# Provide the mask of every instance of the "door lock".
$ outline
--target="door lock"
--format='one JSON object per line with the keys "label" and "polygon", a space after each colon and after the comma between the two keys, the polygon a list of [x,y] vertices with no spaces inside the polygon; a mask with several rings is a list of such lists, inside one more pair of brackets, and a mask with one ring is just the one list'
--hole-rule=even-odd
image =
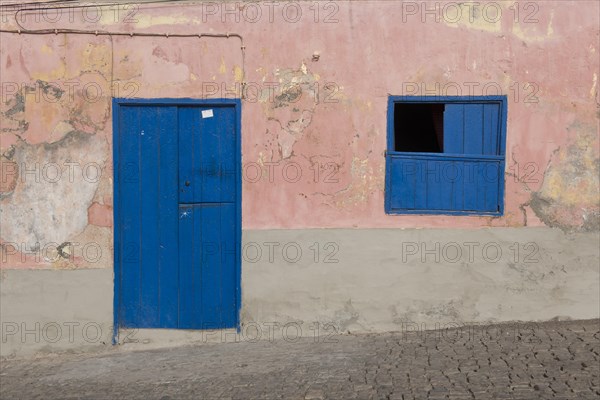
{"label": "door lock", "polygon": [[190,186],[190,181],[185,181],[185,186],[189,186],[188,187]]}

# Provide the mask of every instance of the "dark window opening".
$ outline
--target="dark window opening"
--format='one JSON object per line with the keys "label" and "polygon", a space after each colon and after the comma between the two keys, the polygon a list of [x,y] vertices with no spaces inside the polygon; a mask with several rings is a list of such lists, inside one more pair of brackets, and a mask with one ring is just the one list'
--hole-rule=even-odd
{"label": "dark window opening", "polygon": [[396,103],[394,107],[394,135],[395,151],[404,152],[416,152],[443,153],[443,130],[444,126],[443,119],[445,105],[437,103]]}

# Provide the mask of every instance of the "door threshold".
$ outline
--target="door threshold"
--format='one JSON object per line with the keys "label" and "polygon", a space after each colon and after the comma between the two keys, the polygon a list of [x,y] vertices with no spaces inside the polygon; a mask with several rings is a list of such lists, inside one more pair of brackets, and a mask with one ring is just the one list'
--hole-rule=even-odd
{"label": "door threshold", "polygon": [[242,335],[234,328],[205,330],[175,329],[149,329],[127,328],[120,328],[118,334],[118,340],[117,344],[125,350],[149,350],[153,349],[191,345],[199,345],[223,343],[238,343],[243,341]]}

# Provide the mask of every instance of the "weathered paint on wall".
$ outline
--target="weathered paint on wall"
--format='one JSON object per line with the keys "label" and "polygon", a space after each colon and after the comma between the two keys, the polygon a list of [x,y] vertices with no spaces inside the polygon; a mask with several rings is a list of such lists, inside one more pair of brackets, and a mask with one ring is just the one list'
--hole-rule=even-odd
{"label": "weathered paint on wall", "polygon": [[[89,266],[111,267],[112,216],[112,138],[110,97],[230,97],[240,93],[242,81],[247,87],[243,108],[243,229],[334,227],[414,227],[551,226],[569,230],[598,230],[598,3],[538,2],[536,10],[521,10],[518,16],[506,1],[484,11],[474,5],[463,9],[460,20],[440,10],[439,21],[424,12],[421,2],[351,2],[319,3],[318,18],[311,2],[295,3],[303,15],[297,22],[282,13],[283,5],[271,13],[267,3],[257,3],[263,14],[256,22],[247,22],[248,10],[238,4],[239,20],[220,9],[216,13],[205,4],[139,6],[133,18],[115,17],[106,9],[98,23],[79,17],[54,23],[21,14],[25,28],[77,28],[132,32],[184,33],[235,32],[244,37],[245,58],[238,38],[115,37],[63,34],[34,36],[2,33],[0,64],[2,68],[2,122],[1,147],[3,171],[0,206],[2,222],[1,241],[19,244],[21,252],[52,241],[59,245],[89,238],[102,243],[102,262],[89,263],[68,262],[69,267]],[[414,94],[496,94],[496,87],[509,96],[505,213],[504,217],[387,216],[383,209],[383,193],[387,95]],[[3,268],[60,266],[62,262],[12,262],[24,256],[9,250],[11,261],[1,263]],[[101,169],[101,177],[96,183],[80,172],[94,163]],[[52,183],[49,163],[61,166],[61,182]],[[16,28],[9,15],[5,29]],[[77,180],[64,182],[71,171]],[[494,10],[501,13],[497,23]],[[37,173],[41,182],[32,181]]]}
{"label": "weathered paint on wall", "polygon": [[[492,226],[550,225],[571,229],[597,226],[598,213],[597,58],[598,16],[586,6],[559,2],[541,2],[534,22],[517,22],[504,2],[500,23],[476,14],[471,23],[466,12],[457,24],[442,13],[439,23],[399,2],[339,2],[334,24],[306,17],[294,24],[282,18],[262,18],[254,24],[225,15],[226,23],[208,16],[205,4],[185,5],[185,12],[174,6],[142,6],[136,15],[137,24],[103,19],[104,24],[74,23],[67,26],[111,30],[165,32],[236,31],[244,36],[247,57],[243,66],[237,38],[131,38],[60,34],[43,36],[2,34],[3,102],[2,150],[4,162],[20,161],[3,170],[8,183],[2,197],[4,226],[14,225],[14,208],[23,193],[29,199],[58,196],[51,213],[72,213],[77,227],[56,233],[58,242],[70,240],[86,226],[86,211],[94,202],[107,207],[93,209],[108,214],[111,200],[111,86],[116,95],[142,97],[191,97],[232,95],[221,89],[235,90],[242,78],[250,90],[243,111],[244,200],[244,228]],[[500,87],[509,97],[506,214],[503,218],[476,217],[386,216],[383,211],[385,104],[387,94],[411,94],[417,85],[419,94],[447,94],[452,90],[482,89],[488,83],[487,91]],[[59,141],[72,131],[85,132],[102,140],[81,163],[96,162],[104,167],[95,198],[63,205],[59,185],[27,185],[22,169],[46,161],[42,158],[24,159],[28,146],[54,142],[74,156],[82,152]],[[30,29],[65,26],[35,21],[31,15],[24,25]],[[24,240],[9,227],[3,230],[3,241],[18,242]],[[37,217],[28,230],[50,229],[47,221]],[[254,163],[262,166],[262,179],[251,183]],[[303,177],[297,182],[292,182],[298,165]],[[300,3],[305,16],[311,15],[308,3]],[[568,170],[572,179],[559,179]],[[106,215],[100,225],[109,226]],[[570,22],[578,20],[577,30]]]}
{"label": "weathered paint on wall", "polygon": [[[1,102],[0,151],[0,301],[3,329],[15,329],[0,348],[3,356],[109,344],[113,312],[113,220],[112,97],[167,98],[239,97],[242,92],[243,242],[264,250],[260,262],[245,252],[242,267],[242,323],[331,322],[341,331],[395,330],[404,323],[480,322],[598,317],[599,144],[598,126],[600,98],[598,94],[600,5],[593,2],[439,2],[436,18],[434,3],[403,1],[301,2],[154,4],[106,7],[84,14],[76,7],[58,15],[37,10],[19,12],[18,21],[27,29],[61,28],[168,34],[172,37],[130,37],[63,34],[37,35],[0,33]],[[508,95],[505,213],[503,217],[385,215],[384,194],[387,99],[389,95],[501,95]],[[503,250],[503,258],[448,261],[443,250],[458,241],[465,251],[465,241]],[[58,323],[64,331],[58,342],[23,340],[23,331],[39,324],[39,336]],[[305,252],[300,261],[271,257],[267,242],[299,246]],[[3,29],[18,29],[11,10],[2,7]],[[173,34],[229,33],[243,36],[174,38]],[[412,253],[416,246],[424,250],[440,247],[433,256]],[[82,331],[90,326],[101,334],[91,340]],[[68,326],[75,326],[75,343],[66,334]]]}

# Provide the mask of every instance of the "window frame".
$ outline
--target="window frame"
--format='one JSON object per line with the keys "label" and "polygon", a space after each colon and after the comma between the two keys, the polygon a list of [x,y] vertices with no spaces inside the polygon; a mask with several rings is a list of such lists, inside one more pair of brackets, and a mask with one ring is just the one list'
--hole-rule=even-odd
{"label": "window frame", "polygon": [[[385,213],[389,215],[457,215],[504,216],[505,190],[505,164],[507,125],[508,115],[506,95],[496,95],[492,96],[388,96],[387,123],[387,135],[385,157]],[[499,162],[501,171],[498,184],[498,211],[452,210],[417,209],[402,209],[393,207],[391,197],[392,193],[391,158],[404,158],[442,160],[462,160],[466,161],[487,160],[495,160]],[[494,103],[499,105],[498,126],[498,147],[496,155],[481,155],[461,153],[443,153],[407,152],[395,151],[395,126],[394,109],[396,103],[436,103],[447,104],[451,103],[476,104]]]}

